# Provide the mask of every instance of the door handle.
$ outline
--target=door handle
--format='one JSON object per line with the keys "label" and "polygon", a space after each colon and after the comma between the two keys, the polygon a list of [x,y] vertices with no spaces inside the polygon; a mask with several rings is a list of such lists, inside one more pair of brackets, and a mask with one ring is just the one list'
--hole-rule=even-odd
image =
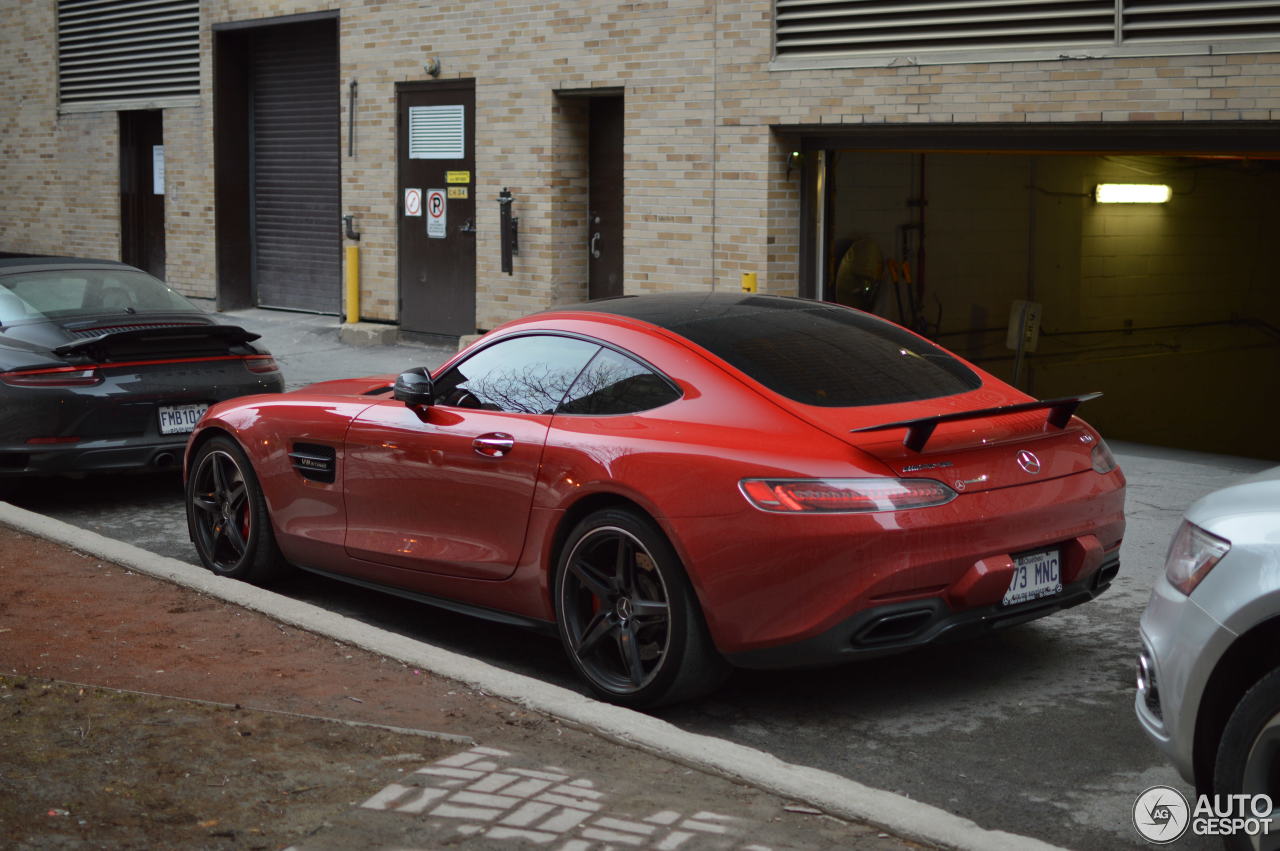
{"label": "door handle", "polygon": [[597,232],[592,235],[590,242],[590,253],[594,259],[600,259],[601,253],[596,246],[597,242],[600,238],[600,233]]}
{"label": "door handle", "polygon": [[507,454],[515,445],[514,437],[505,433],[488,433],[473,439],[473,450],[478,454],[485,457],[498,458]]}

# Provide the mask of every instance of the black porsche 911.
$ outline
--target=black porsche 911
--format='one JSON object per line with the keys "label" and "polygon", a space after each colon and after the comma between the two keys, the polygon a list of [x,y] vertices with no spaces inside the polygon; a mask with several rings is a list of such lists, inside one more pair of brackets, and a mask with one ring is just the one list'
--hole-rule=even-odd
{"label": "black porsche 911", "polygon": [[241,395],[283,391],[284,381],[271,353],[254,341],[260,336],[212,316],[150,275],[126,264],[110,261],[44,257],[0,258],[0,497],[26,477],[75,473],[177,469],[187,437],[210,404]]}

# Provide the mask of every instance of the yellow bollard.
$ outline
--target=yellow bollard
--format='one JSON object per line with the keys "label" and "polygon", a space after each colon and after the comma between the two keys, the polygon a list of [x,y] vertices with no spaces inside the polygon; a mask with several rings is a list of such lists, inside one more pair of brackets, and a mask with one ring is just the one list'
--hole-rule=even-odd
{"label": "yellow bollard", "polygon": [[741,276],[741,288],[743,292],[752,293],[756,293],[758,288],[757,279],[757,273],[753,272],[744,272]]}
{"label": "yellow bollard", "polygon": [[359,249],[357,245],[352,244],[346,246],[345,282],[346,288],[346,324],[354,324],[359,322],[360,316],[359,257]]}

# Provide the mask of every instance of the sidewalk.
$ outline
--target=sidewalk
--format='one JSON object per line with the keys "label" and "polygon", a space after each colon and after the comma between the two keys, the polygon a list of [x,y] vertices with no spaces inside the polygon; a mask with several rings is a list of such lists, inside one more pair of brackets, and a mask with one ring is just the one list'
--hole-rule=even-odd
{"label": "sidewalk", "polygon": [[261,335],[261,342],[269,348],[280,364],[289,391],[308,384],[329,379],[389,373],[395,374],[417,366],[437,367],[458,351],[456,347],[443,344],[402,343],[367,345],[351,345],[341,342],[340,335],[342,326],[337,317],[259,308],[251,308],[218,314],[224,321],[238,325]]}
{"label": "sidewalk", "polygon": [[161,581],[55,543],[0,526],[0,816],[0,831],[14,847],[396,849],[541,847],[577,851],[610,848],[690,849],[898,849],[922,846],[610,741],[425,671],[292,627],[207,595]]}

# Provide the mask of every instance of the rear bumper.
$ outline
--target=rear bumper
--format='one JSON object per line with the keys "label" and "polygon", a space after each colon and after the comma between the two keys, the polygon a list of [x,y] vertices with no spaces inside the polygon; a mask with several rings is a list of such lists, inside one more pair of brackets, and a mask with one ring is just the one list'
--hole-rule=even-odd
{"label": "rear bumper", "polygon": [[1013,606],[994,605],[958,611],[953,611],[941,597],[879,606],[862,611],[830,630],[799,642],[730,654],[727,659],[737,667],[764,669],[826,666],[898,653],[925,645],[970,639],[1042,617],[1093,599],[1108,587],[1119,571],[1119,550],[1106,555],[1096,571],[1064,588],[1058,595]]}
{"label": "rear bumper", "polygon": [[[948,612],[998,611],[1014,574],[1014,555],[1059,548],[1064,590],[1089,579],[1118,548],[1124,533],[1124,479],[1117,474],[1101,475],[1090,472],[1020,486],[966,494],[944,505],[905,511],[841,515],[767,513],[750,508],[728,517],[664,518],[687,569],[718,651],[729,657],[769,648],[795,646],[839,631],[867,612],[938,599]],[[927,629],[934,619],[919,618]]]}
{"label": "rear bumper", "polygon": [[171,469],[179,468],[188,435],[181,434],[163,438],[153,437],[97,441],[91,444],[48,447],[0,447],[0,479],[70,474],[75,473],[122,472]]}
{"label": "rear bumper", "polygon": [[283,390],[281,373],[250,373],[242,359],[221,359],[205,361],[146,364],[124,367],[100,365],[101,383],[88,386],[19,387],[0,383],[0,478],[80,473],[138,471],[179,467],[189,433],[162,434],[158,415],[161,407],[211,404],[238,396]]}

